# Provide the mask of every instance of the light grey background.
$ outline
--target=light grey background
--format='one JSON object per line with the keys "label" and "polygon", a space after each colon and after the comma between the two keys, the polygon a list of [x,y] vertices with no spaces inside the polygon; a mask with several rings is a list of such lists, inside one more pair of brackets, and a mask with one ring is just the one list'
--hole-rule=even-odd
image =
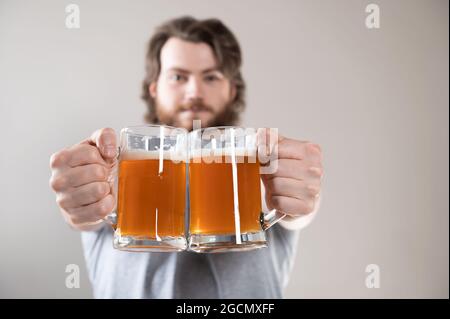
{"label": "light grey background", "polygon": [[[0,123],[2,128],[0,174],[0,298],[50,297],[75,298],[92,296],[85,270],[79,235],[64,224],[48,184],[50,175],[49,158],[53,152],[80,141],[96,129],[107,126],[116,128],[140,123],[145,108],[139,97],[146,43],[155,26],[169,18],[188,13],[200,18],[220,17],[236,34],[243,48],[244,58],[243,72],[248,84],[248,107],[243,123],[253,127],[278,127],[283,135],[320,143],[324,151],[326,172],[321,210],[312,224],[302,232],[294,271],[286,293],[287,298],[449,298],[449,289],[448,104],[449,100],[448,81],[448,1],[373,1],[381,7],[381,29],[371,31],[365,27],[365,7],[371,1],[262,1],[258,0],[232,1],[71,1],[81,8],[81,29],[71,30],[65,28],[65,6],[70,1],[0,1]],[[81,266],[81,289],[66,289],[65,266],[73,263]],[[367,289],[365,267],[373,262],[381,268],[381,289]]]}

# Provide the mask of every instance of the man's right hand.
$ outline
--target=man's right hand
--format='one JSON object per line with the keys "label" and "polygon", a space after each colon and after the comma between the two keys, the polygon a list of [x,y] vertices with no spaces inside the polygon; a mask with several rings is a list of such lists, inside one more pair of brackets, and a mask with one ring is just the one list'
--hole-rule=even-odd
{"label": "man's right hand", "polygon": [[49,160],[52,173],[49,183],[56,194],[56,201],[67,223],[75,229],[85,231],[98,229],[102,224],[102,218],[111,213],[115,205],[115,200],[112,190],[113,183],[109,179],[112,170],[116,162],[116,136],[114,130],[110,128],[104,128],[94,132],[91,137],[77,144],[54,153]]}

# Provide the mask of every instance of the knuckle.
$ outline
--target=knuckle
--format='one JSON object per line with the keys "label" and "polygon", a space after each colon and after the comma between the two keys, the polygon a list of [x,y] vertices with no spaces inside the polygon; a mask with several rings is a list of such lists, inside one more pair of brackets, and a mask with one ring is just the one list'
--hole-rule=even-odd
{"label": "knuckle", "polygon": [[315,197],[319,194],[320,190],[319,187],[318,187],[314,185],[309,185],[308,184],[307,189],[309,196]]}
{"label": "knuckle", "polygon": [[64,149],[63,149],[51,155],[50,160],[50,167],[53,169],[58,168],[66,163],[66,162],[68,158],[68,151]]}
{"label": "knuckle", "polygon": [[67,220],[68,216],[72,215],[71,214],[69,210],[67,209],[59,208],[60,211],[64,219]]}
{"label": "knuckle", "polygon": [[66,209],[60,208],[60,211],[64,220],[64,221],[70,225],[76,225],[77,223],[77,214],[74,214],[71,209]]}
{"label": "knuckle", "polygon": [[314,207],[315,207],[314,201],[306,201],[305,204],[305,211],[303,211],[307,214],[309,214],[313,212],[314,211]]}
{"label": "knuckle", "polygon": [[67,202],[67,197],[65,196],[58,195],[56,198],[56,202],[59,207],[63,209],[65,209]]}
{"label": "knuckle", "polygon": [[321,155],[322,151],[321,147],[317,144],[309,142],[307,144],[307,148],[310,154],[313,155]]}
{"label": "knuckle", "polygon": [[314,166],[315,167],[310,167],[309,170],[312,174],[313,176],[318,178],[322,178],[324,172],[322,167]]}
{"label": "knuckle", "polygon": [[111,202],[113,201],[106,199],[99,203],[98,210],[98,217],[102,218],[111,212],[113,208]]}
{"label": "knuckle", "polygon": [[80,218],[78,216],[74,215],[69,215],[67,218],[70,224],[75,225],[77,225],[81,223]]}
{"label": "knuckle", "polygon": [[324,174],[324,170],[322,166],[321,165],[318,169],[318,177],[321,178],[322,178]]}
{"label": "knuckle", "polygon": [[95,192],[96,197],[102,197],[108,193],[109,191],[109,184],[104,182],[98,182],[100,183],[96,183],[96,185],[94,189],[94,194]]}
{"label": "knuckle", "polygon": [[106,178],[106,172],[105,168],[99,165],[96,165],[94,169],[93,174],[96,179],[105,180]]}
{"label": "knuckle", "polygon": [[319,153],[322,153],[322,147],[318,144],[313,144],[316,149],[317,149]]}
{"label": "knuckle", "polygon": [[65,188],[65,187],[67,183],[67,179],[63,176],[59,176],[61,175],[57,176],[52,176],[50,179],[49,183],[51,187],[54,191],[60,191]]}

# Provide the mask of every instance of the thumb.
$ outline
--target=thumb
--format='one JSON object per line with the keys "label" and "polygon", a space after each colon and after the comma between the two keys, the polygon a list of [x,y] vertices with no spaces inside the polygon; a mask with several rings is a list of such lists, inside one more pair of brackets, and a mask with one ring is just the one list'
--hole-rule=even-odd
{"label": "thumb", "polygon": [[285,138],[279,134],[277,128],[259,128],[257,131],[257,143],[260,151],[262,151],[264,155],[269,156],[274,153],[278,153],[278,144]]}
{"label": "thumb", "polygon": [[115,131],[111,128],[104,128],[97,130],[86,140],[82,143],[87,143],[91,145],[96,146],[99,150],[102,156],[106,160],[114,160],[116,156],[117,150],[117,141]]}

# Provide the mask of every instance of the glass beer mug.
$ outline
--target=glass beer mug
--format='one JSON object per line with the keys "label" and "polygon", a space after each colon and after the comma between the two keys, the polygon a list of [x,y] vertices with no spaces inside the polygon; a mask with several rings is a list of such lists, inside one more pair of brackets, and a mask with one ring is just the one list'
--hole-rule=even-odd
{"label": "glass beer mug", "polygon": [[272,210],[266,214],[262,212],[262,206],[260,174],[274,172],[273,164],[277,164],[270,152],[266,152],[260,145],[267,145],[266,134],[261,135],[256,129],[233,127],[211,127],[192,131],[189,135],[190,146],[189,163],[189,189],[190,205],[188,249],[195,252],[217,252],[250,250],[267,246],[265,231],[285,216],[282,212]]}
{"label": "glass beer mug", "polygon": [[188,132],[184,129],[157,125],[147,125],[123,128],[120,133],[120,139],[117,170],[113,175],[114,179],[114,191],[117,201],[116,210],[106,218],[114,227],[114,239],[113,244],[116,249],[132,251],[181,251],[187,248],[185,229],[186,185],[186,169],[188,144],[187,143]]}

